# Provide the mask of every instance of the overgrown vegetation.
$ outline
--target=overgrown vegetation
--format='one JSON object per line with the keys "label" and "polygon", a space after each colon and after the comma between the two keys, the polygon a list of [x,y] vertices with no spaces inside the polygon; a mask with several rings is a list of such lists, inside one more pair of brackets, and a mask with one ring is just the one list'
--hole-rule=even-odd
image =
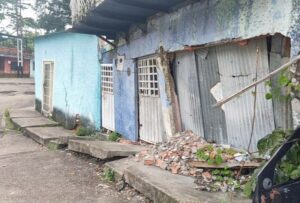
{"label": "overgrown vegetation", "polygon": [[293,131],[287,132],[283,131],[285,130],[279,129],[275,129],[272,133],[263,138],[258,141],[257,146],[259,154],[265,156],[270,156],[274,154],[274,153],[282,144],[289,136],[292,132]]}
{"label": "overgrown vegetation", "polygon": [[108,168],[105,168],[104,171],[103,178],[107,181],[113,182],[115,179],[115,172],[112,170]]}
{"label": "overgrown vegetation", "polygon": [[82,126],[81,126],[77,128],[76,133],[77,136],[89,136],[93,134],[95,132],[93,130]]}
{"label": "overgrown vegetation", "polygon": [[[275,179],[276,179],[276,184],[282,183],[292,179],[299,178],[300,176],[300,146],[297,142],[292,148],[286,155],[279,163],[277,167]],[[273,132],[260,140],[258,142],[257,146],[259,154],[264,157],[269,157],[273,155],[276,151],[287,139],[292,133],[292,131],[285,131],[281,129],[275,129]],[[245,196],[251,197],[256,186],[257,176],[261,168],[257,168],[254,172],[251,179],[245,185],[243,191]]]}
{"label": "overgrown vegetation", "polygon": [[234,156],[233,155],[238,152],[231,148],[227,149],[223,149],[219,148],[218,149],[214,149],[213,145],[208,145],[203,148],[197,150],[196,155],[199,160],[204,161],[211,165],[215,164],[218,165],[222,164],[224,161],[222,157],[222,153],[223,153]]}
{"label": "overgrown vegetation", "polygon": [[275,183],[278,184],[286,182],[292,180],[298,179],[300,176],[300,145],[299,140],[298,142],[294,144],[292,148],[288,151],[281,161],[278,163],[275,178]]}
{"label": "overgrown vegetation", "polygon": [[292,81],[290,74],[288,71],[290,69],[286,68],[285,70],[281,71],[276,82],[276,84],[272,84],[271,80],[266,81],[265,84],[270,87],[271,91],[267,93],[266,94],[265,96],[267,100],[273,99],[277,99],[281,101],[290,101],[293,97],[294,93],[292,92],[299,92],[300,90],[300,84],[297,83]]}
{"label": "overgrown vegetation", "polygon": [[116,142],[117,141],[121,138],[121,135],[115,132],[113,132],[109,134],[108,139],[110,141]]}

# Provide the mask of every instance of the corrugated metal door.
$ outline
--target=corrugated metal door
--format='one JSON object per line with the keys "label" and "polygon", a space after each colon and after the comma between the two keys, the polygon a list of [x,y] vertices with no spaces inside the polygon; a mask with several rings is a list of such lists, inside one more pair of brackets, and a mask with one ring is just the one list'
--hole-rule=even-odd
{"label": "corrugated metal door", "polygon": [[101,64],[101,68],[102,90],[102,126],[107,129],[113,131],[115,130],[115,122],[114,103],[113,84],[113,65],[111,64]]}
{"label": "corrugated metal door", "polygon": [[52,109],[52,101],[53,79],[53,75],[54,63],[52,62],[44,62],[43,65],[43,113],[48,115],[49,114],[51,113]]}
{"label": "corrugated metal door", "polygon": [[[259,56],[258,58],[259,62],[257,74],[259,78],[269,73],[268,55],[266,39],[259,39],[255,40],[251,40],[247,45],[243,46],[236,44],[231,44],[219,46],[217,48],[217,55],[222,86],[223,96],[225,97],[230,95],[253,82],[255,79],[256,72],[257,48],[259,49]],[[251,124],[253,113],[254,96],[252,91],[248,91],[237,98],[227,103],[223,106],[225,113],[227,127],[228,143],[232,144],[237,147],[241,147],[246,148],[249,141],[251,129]],[[267,87],[262,83],[257,86],[257,100],[256,117],[253,138],[251,148],[252,150],[256,149],[256,144],[259,139],[265,136],[274,129],[274,119],[271,101],[265,100],[265,95],[268,91]]]}
{"label": "corrugated metal door", "polygon": [[199,84],[196,65],[196,61],[194,52],[181,52],[176,54],[175,69],[174,74],[176,85],[176,89],[178,94],[182,127],[183,130],[192,130],[196,134],[204,138],[203,125],[203,121],[202,114],[200,97]]}
{"label": "corrugated metal door", "polygon": [[140,139],[147,142],[153,143],[157,143],[165,141],[165,132],[163,122],[162,106],[161,105],[159,88],[158,75],[158,70],[157,72],[158,66],[157,59],[154,57],[150,58],[140,59],[138,61],[138,79],[139,101],[139,129]]}
{"label": "corrugated metal door", "polygon": [[204,135],[207,141],[221,143],[227,143],[227,136],[225,116],[224,111],[220,108],[214,108],[211,106],[217,102],[217,101],[212,94],[211,89],[217,85],[220,81],[220,77],[218,64],[216,51],[215,48],[211,48],[207,49],[196,50],[196,57],[199,79],[199,85],[200,93],[201,107],[203,115],[204,131]]}

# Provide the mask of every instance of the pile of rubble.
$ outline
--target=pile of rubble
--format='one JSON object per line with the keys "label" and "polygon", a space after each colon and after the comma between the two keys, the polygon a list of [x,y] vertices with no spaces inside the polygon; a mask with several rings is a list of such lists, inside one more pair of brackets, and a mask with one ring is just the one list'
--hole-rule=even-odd
{"label": "pile of rubble", "polygon": [[[159,167],[164,170],[169,170],[174,174],[178,174],[188,176],[192,176],[196,178],[195,182],[199,186],[198,189],[208,191],[221,191],[225,192],[229,191],[233,191],[242,187],[249,180],[251,176],[249,172],[260,165],[260,163],[251,161],[247,153],[240,150],[233,149],[228,145],[209,144],[203,139],[189,131],[185,131],[174,136],[169,142],[152,146],[147,150],[142,151],[134,157],[136,161],[142,161],[146,165],[151,165]],[[240,169],[242,165],[243,170]]]}

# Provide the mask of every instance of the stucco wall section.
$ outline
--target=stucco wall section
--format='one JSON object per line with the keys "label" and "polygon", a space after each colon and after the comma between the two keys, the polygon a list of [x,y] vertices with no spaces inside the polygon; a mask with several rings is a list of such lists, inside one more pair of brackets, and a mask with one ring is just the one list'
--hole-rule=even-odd
{"label": "stucco wall section", "polygon": [[100,73],[98,57],[98,41],[96,36],[70,33],[61,33],[35,39],[35,81],[36,99],[42,101],[43,88],[43,73],[42,69],[44,60],[54,62],[54,73],[53,96],[53,107],[58,112],[62,112],[67,119],[73,119],[78,113],[83,121],[84,120],[97,129],[100,129],[101,123],[101,104],[100,95],[101,91],[100,86]]}
{"label": "stucco wall section", "polygon": [[200,45],[213,44],[223,42],[234,39],[247,39],[263,35],[279,33],[286,36],[290,36],[290,30],[292,19],[293,1],[289,0],[204,0],[186,6],[168,14],[159,14],[150,18],[147,24],[147,34],[143,33],[139,28],[133,26],[130,32],[129,43],[123,38],[119,38],[120,53],[126,52],[128,58],[134,58],[152,54],[161,46],[167,51],[176,51],[183,50],[185,45],[191,46]]}

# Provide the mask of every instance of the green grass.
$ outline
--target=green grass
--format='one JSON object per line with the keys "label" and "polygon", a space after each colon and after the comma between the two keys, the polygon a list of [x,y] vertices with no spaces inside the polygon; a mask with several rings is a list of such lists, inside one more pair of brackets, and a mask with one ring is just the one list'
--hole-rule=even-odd
{"label": "green grass", "polygon": [[83,127],[79,127],[76,131],[76,135],[79,136],[88,136],[92,135],[94,131],[88,128]]}
{"label": "green grass", "polygon": [[121,135],[115,132],[114,132],[110,133],[110,134],[108,138],[109,142],[110,141],[116,142],[120,137],[121,139]]}
{"label": "green grass", "polygon": [[112,170],[108,168],[105,168],[104,171],[103,178],[107,181],[111,182],[115,181],[115,172]]}

